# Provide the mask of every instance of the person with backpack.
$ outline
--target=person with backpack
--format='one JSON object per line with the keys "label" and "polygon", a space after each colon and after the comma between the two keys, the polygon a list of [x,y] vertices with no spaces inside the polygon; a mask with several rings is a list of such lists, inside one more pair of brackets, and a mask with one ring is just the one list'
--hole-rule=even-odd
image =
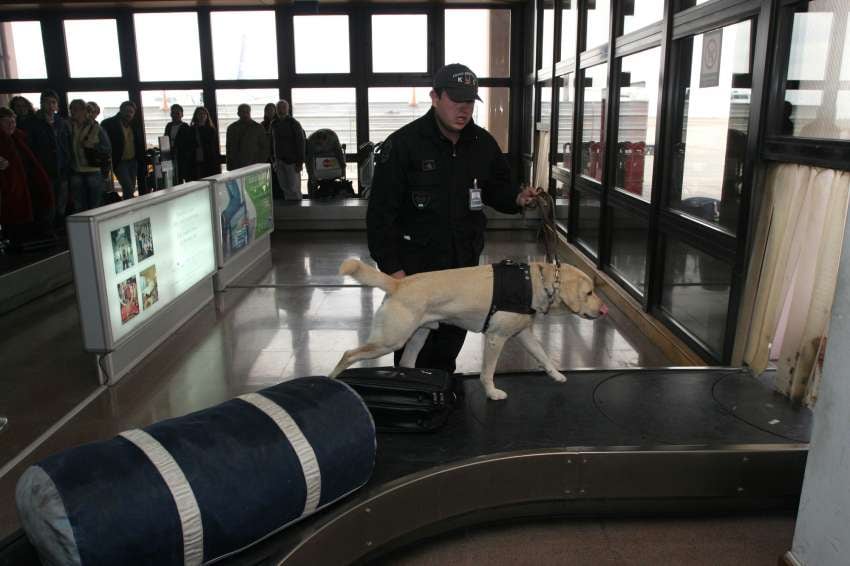
{"label": "person with backpack", "polygon": [[299,122],[290,115],[289,104],[286,100],[280,100],[277,105],[278,116],[272,123],[272,141],[274,160],[274,168],[285,200],[301,200],[301,173],[304,163],[306,138],[302,127]]}

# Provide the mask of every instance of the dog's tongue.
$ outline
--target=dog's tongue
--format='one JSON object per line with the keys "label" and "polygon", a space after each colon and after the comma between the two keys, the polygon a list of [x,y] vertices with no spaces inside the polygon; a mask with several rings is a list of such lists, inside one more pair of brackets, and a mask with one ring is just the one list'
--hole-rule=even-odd
{"label": "dog's tongue", "polygon": [[608,309],[606,305],[604,304],[603,303],[600,307],[599,311],[601,315],[607,315],[608,313]]}

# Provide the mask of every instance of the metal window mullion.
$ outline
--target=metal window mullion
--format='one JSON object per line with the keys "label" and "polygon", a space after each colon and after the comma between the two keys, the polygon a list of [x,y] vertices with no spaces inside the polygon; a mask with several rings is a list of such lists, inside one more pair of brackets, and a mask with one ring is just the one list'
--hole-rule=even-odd
{"label": "metal window mullion", "polygon": [[650,204],[649,229],[646,252],[645,293],[642,301],[645,312],[652,312],[656,305],[660,305],[663,282],[663,240],[660,228],[660,212],[663,206],[666,185],[670,176],[669,171],[672,160],[668,159],[669,149],[672,145],[673,120],[672,116],[675,96],[677,75],[674,56],[672,32],[673,17],[676,0],[665,0],[661,32],[660,55],[661,60],[659,82],[660,87],[656,113],[657,118]]}
{"label": "metal window mullion", "polygon": [[216,100],[213,53],[211,23],[211,10],[208,8],[199,8],[197,11],[202,83],[204,107],[206,108],[211,119],[216,126],[217,130],[219,129],[217,104]]}
{"label": "metal window mullion", "polygon": [[614,58],[619,15],[621,11],[621,2],[611,1],[609,15],[609,28],[608,41],[606,90],[608,94],[608,99],[604,105],[603,111],[607,117],[605,124],[605,133],[606,139],[603,148],[604,166],[602,172],[602,189],[600,201],[599,244],[597,263],[598,267],[604,271],[610,257],[611,231],[612,222],[608,211],[608,194],[613,188],[616,178],[616,141],[617,129],[618,97],[614,94],[618,92],[619,80],[618,74],[619,68],[619,61]]}

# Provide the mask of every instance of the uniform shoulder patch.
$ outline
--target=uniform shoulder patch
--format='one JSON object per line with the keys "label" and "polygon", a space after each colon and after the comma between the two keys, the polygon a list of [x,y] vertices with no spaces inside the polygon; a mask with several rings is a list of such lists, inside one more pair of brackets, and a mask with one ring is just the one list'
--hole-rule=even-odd
{"label": "uniform shoulder patch", "polygon": [[392,140],[388,139],[381,143],[379,147],[376,151],[376,161],[379,163],[386,163],[390,158],[392,147]]}

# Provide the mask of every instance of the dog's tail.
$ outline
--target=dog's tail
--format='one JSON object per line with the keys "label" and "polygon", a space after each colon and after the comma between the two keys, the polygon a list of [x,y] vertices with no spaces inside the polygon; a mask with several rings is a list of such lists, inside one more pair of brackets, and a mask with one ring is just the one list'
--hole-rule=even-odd
{"label": "dog's tail", "polygon": [[341,265],[339,272],[340,275],[349,275],[362,284],[379,288],[391,295],[397,290],[399,281],[356,259],[347,259]]}

